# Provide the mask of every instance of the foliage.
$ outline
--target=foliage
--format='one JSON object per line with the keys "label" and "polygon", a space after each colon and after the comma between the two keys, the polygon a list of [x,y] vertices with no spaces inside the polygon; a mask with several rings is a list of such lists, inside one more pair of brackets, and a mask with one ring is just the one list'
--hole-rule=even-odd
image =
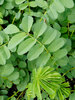
{"label": "foliage", "polygon": [[75,84],[75,80],[74,82],[75,76],[75,33],[75,2],[74,0],[0,0],[0,100],[35,100],[33,99],[42,100],[70,100],[74,100],[75,94]]}

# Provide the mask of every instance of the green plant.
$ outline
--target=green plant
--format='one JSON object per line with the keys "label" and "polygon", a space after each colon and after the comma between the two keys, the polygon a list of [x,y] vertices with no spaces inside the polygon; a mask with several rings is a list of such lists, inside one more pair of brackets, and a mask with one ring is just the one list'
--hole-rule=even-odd
{"label": "green plant", "polygon": [[[35,99],[40,100],[46,100],[44,99],[51,100],[67,100],[67,98],[70,100],[72,99],[72,94],[74,97],[74,93],[72,93],[75,89],[74,83],[75,73],[75,43],[75,13],[75,1],[73,0],[22,0],[0,0],[0,96],[0,100],[31,100]],[[10,93],[11,89],[12,91],[10,95]],[[73,82],[73,84],[70,83]]]}

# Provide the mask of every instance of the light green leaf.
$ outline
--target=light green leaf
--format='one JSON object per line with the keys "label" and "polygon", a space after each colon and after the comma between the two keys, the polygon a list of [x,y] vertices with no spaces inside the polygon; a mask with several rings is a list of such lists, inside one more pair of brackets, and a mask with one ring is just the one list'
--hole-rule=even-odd
{"label": "light green leaf", "polygon": [[0,64],[4,65],[6,63],[6,59],[9,59],[10,57],[10,53],[7,47],[6,46],[2,46],[0,49]]}
{"label": "light green leaf", "polygon": [[61,49],[57,51],[54,53],[54,59],[57,60],[61,59],[62,58],[68,54],[66,53],[68,53],[66,49]]}
{"label": "light green leaf", "polygon": [[0,37],[0,45],[2,45],[3,41],[3,39],[1,35]]}
{"label": "light green leaf", "polygon": [[4,58],[9,59],[10,57],[10,52],[6,46],[3,46],[3,49],[4,53],[3,51]]}
{"label": "light green leaf", "polygon": [[75,92],[71,94],[69,98],[69,100],[75,100]]}
{"label": "light green leaf", "polygon": [[30,32],[33,22],[33,18],[32,17],[25,14],[22,20],[21,27],[24,31],[28,33],[29,32]]}
{"label": "light green leaf", "polygon": [[27,0],[15,0],[15,1],[16,4],[20,4],[24,2],[25,1]]}
{"label": "light green leaf", "polygon": [[0,65],[3,65],[7,62],[6,61],[4,57],[0,51]]}
{"label": "light green leaf", "polygon": [[29,61],[36,59],[43,51],[44,50],[44,46],[39,44],[35,45],[34,45],[33,49],[32,47],[27,56],[27,57]]}
{"label": "light green leaf", "polygon": [[35,1],[31,1],[30,4],[31,7],[37,7],[37,3]]}
{"label": "light green leaf", "polygon": [[52,42],[48,48],[48,49],[50,52],[54,52],[58,50],[62,47],[64,47],[62,46],[66,43],[65,42],[63,38],[60,38],[56,39]]}
{"label": "light green leaf", "polygon": [[0,24],[3,24],[3,20],[4,19],[0,18]]}
{"label": "light green leaf", "polygon": [[75,23],[75,7],[71,9],[71,13],[68,15],[68,19],[70,23]]}
{"label": "light green leaf", "polygon": [[11,100],[16,100],[16,98],[14,97],[12,97]]}
{"label": "light green leaf", "polygon": [[1,6],[4,2],[4,0],[0,0],[0,4]]}
{"label": "light green leaf", "polygon": [[51,55],[49,54],[51,53],[47,53],[46,51],[44,52],[40,55],[36,61],[36,65],[39,67],[40,66],[41,67],[45,65],[48,61]]}
{"label": "light green leaf", "polygon": [[22,10],[26,9],[28,5],[27,1],[26,3],[21,4],[19,5],[19,9]]}
{"label": "light green leaf", "polygon": [[58,64],[56,65],[62,66],[62,67],[67,65],[69,60],[68,61],[68,57],[66,56],[60,59],[56,62]]}
{"label": "light green leaf", "polygon": [[40,36],[46,31],[47,27],[46,23],[42,21],[41,22],[39,21],[35,23],[33,27],[33,29],[34,37],[38,38]]}
{"label": "light green leaf", "polygon": [[29,51],[32,46],[33,48],[33,46],[36,42],[37,41],[33,38],[29,38],[27,39],[20,44],[18,48],[18,52],[17,50],[18,55],[21,55]]}
{"label": "light green leaf", "polygon": [[13,36],[9,42],[8,45],[8,47],[10,50],[16,47],[20,42],[24,40],[24,38],[28,37],[27,36],[26,33],[22,32],[23,33],[19,33]]}
{"label": "light green leaf", "polygon": [[44,45],[45,43],[46,45],[51,43],[55,38],[57,34],[57,31],[52,29],[51,27],[48,27],[44,34],[44,37],[42,41]]}
{"label": "light green leaf", "polygon": [[4,96],[0,96],[0,100],[4,100]]}
{"label": "light green leaf", "polygon": [[61,2],[59,1],[61,0],[54,0],[53,4],[55,8],[58,13],[61,13],[65,11],[65,9]]}
{"label": "light green leaf", "polygon": [[42,8],[45,9],[49,8],[48,7],[48,5],[46,1],[42,0],[35,0],[37,5]]}
{"label": "light green leaf", "polygon": [[10,76],[7,77],[9,81],[14,81],[18,79],[19,77],[19,72],[14,71],[11,75],[10,73]]}
{"label": "light green leaf", "polygon": [[0,73],[2,77],[4,77],[9,76],[14,70],[14,66],[13,68],[12,64],[7,64],[3,66],[2,65],[1,73]]}
{"label": "light green leaf", "polygon": [[20,31],[14,24],[9,24],[4,30],[5,33],[8,34],[12,34],[16,33]]}
{"label": "light green leaf", "polygon": [[69,58],[69,65],[73,66],[74,68],[75,66],[75,57],[74,59],[71,55]]}
{"label": "light green leaf", "polygon": [[70,32],[74,32],[75,30],[75,25],[71,25],[69,29]]}
{"label": "light green leaf", "polygon": [[19,84],[17,86],[18,91],[24,91],[27,85],[27,84],[26,80],[25,82],[22,82]]}
{"label": "light green leaf", "polygon": [[63,5],[67,8],[71,8],[75,5],[74,4],[73,0],[60,0]]}
{"label": "light green leaf", "polygon": [[54,10],[53,4],[51,5],[50,6],[47,12],[51,19],[56,20],[58,16],[58,14],[55,9]]}

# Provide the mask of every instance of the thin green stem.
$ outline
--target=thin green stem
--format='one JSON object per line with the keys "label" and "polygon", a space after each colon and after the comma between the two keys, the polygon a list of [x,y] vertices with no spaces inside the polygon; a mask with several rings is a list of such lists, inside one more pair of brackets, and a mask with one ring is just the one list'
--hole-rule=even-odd
{"label": "thin green stem", "polygon": [[70,36],[69,31],[69,21],[67,26],[68,26],[67,30],[68,28],[68,38]]}
{"label": "thin green stem", "polygon": [[[43,15],[46,15],[47,11],[45,11]],[[43,19],[41,16],[40,23]]]}
{"label": "thin green stem", "polygon": [[[12,25],[15,21],[16,17],[15,15],[12,21]],[[21,12],[21,10],[18,11]]]}
{"label": "thin green stem", "polygon": [[74,33],[74,30],[73,30],[70,36],[71,39]]}
{"label": "thin green stem", "polygon": [[41,45],[43,45],[46,52],[49,53],[48,49],[39,41],[28,33],[26,33],[29,37],[33,38]]}
{"label": "thin green stem", "polygon": [[29,12],[29,16],[30,14],[30,5],[29,0],[27,0],[28,4]]}
{"label": "thin green stem", "polygon": [[74,69],[75,69],[75,67],[72,68],[64,73],[63,76],[67,75],[66,74]]}
{"label": "thin green stem", "polygon": [[17,92],[12,95],[12,96],[7,99],[8,100],[9,100],[17,94],[20,92],[18,90]]}
{"label": "thin green stem", "polygon": [[24,91],[22,91],[16,100],[21,100],[18,98],[20,98]]}
{"label": "thin green stem", "polygon": [[3,46],[8,44],[8,42],[6,42],[6,43],[0,46],[1,49]]}

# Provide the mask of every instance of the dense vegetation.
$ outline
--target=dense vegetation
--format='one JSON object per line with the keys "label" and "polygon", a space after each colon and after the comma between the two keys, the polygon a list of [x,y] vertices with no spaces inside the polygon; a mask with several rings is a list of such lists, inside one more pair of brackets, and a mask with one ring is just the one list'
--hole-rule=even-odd
{"label": "dense vegetation", "polygon": [[0,0],[0,100],[75,100],[75,4],[74,6],[75,2],[74,0]]}

